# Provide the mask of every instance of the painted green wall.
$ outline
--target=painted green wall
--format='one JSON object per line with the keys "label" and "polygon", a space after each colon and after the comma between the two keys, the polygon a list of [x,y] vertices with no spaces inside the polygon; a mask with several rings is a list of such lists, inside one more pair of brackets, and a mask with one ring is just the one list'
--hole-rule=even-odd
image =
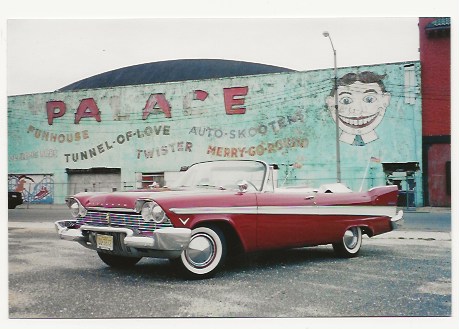
{"label": "painted green wall", "polygon": [[[336,180],[335,124],[327,105],[327,100],[333,90],[333,70],[313,71],[135,86],[14,96],[8,98],[8,173],[13,174],[52,174],[55,183],[65,184],[67,180],[66,168],[81,169],[100,167],[121,168],[122,181],[134,181],[136,172],[178,171],[180,167],[201,161],[216,159],[261,159],[270,163],[291,164],[288,184],[303,184],[315,186]],[[420,85],[420,62],[413,62],[342,68],[338,70],[338,77],[353,73],[369,71],[384,76],[383,81],[386,91],[391,96],[384,114],[372,134],[372,141],[359,137],[351,144],[349,140],[340,142],[341,154],[342,182],[358,191],[368,166],[364,188],[386,184],[381,163],[369,161],[372,156],[386,162],[422,161],[421,104],[419,95]],[[417,204],[422,204],[421,173],[417,173]],[[65,104],[67,110],[62,114],[62,108],[54,108],[48,115],[47,104]],[[279,179],[283,181],[287,167],[280,165]],[[55,203],[63,203],[63,198],[56,193]],[[415,72],[407,76],[407,67]],[[362,93],[354,103],[367,95]]]}

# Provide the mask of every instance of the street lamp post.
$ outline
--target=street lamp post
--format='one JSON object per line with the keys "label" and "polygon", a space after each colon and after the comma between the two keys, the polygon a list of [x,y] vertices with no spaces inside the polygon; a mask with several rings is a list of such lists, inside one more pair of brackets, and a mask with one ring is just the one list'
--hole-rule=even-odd
{"label": "street lamp post", "polygon": [[328,32],[326,31],[322,33],[324,37],[328,37],[330,41],[334,56],[334,84],[335,106],[335,111],[336,145],[336,164],[337,178],[337,182],[340,183],[341,181],[341,164],[340,155],[339,132],[339,126],[338,103],[338,95],[337,72],[337,54],[335,49],[331,38]]}

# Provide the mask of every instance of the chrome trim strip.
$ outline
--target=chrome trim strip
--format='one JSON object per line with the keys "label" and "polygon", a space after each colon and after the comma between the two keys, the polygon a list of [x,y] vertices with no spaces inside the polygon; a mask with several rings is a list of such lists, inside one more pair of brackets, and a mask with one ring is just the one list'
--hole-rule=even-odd
{"label": "chrome trim strip", "polygon": [[67,226],[70,224],[74,224],[78,221],[74,220],[61,220],[55,222],[55,227],[58,234],[61,239],[71,241],[83,241],[84,239],[82,232],[78,229],[72,229]]}
{"label": "chrome trim strip", "polygon": [[191,237],[191,230],[186,228],[165,228],[163,229],[159,229],[155,231],[153,237],[129,236],[125,237],[124,242],[126,246],[137,248],[141,248],[159,250],[184,250],[188,245],[190,241]]}
{"label": "chrome trim strip", "polygon": [[332,215],[355,216],[386,216],[391,217],[395,215],[396,211],[395,207],[391,206],[304,206],[282,207],[269,207],[259,207],[259,214],[279,214],[302,215]]}
{"label": "chrome trim strip", "polygon": [[179,208],[172,208],[169,210],[178,215],[207,214],[250,214],[273,215],[332,215],[355,216],[381,216],[394,217],[396,214],[396,208],[393,206],[263,206],[261,207],[252,206],[248,207],[201,207]]}
{"label": "chrome trim strip", "polygon": [[106,212],[92,211],[92,210],[87,212],[87,215],[83,218],[78,218],[78,223],[81,225],[86,225],[99,227],[104,226],[119,227],[123,227],[130,228],[134,230],[137,229],[141,231],[148,231],[152,232],[160,228],[169,227],[173,227],[173,226],[169,219],[168,219],[161,223],[157,223],[153,221],[143,221],[141,214],[135,213],[128,213]]}
{"label": "chrome trim strip", "polygon": [[110,227],[103,227],[86,225],[82,225],[80,228],[81,231],[85,231],[102,232],[111,233],[109,232],[118,233],[124,233],[128,236],[132,236],[134,232],[130,229],[126,228]]}
{"label": "chrome trim strip", "polygon": [[96,207],[90,206],[86,208],[88,210],[102,212],[112,212],[129,213],[138,213],[134,210],[136,209],[124,208],[114,208]]}
{"label": "chrome trim strip", "polygon": [[187,214],[257,214],[258,212],[256,206],[249,206],[247,207],[200,207],[178,208],[172,208],[169,210],[178,215]]}

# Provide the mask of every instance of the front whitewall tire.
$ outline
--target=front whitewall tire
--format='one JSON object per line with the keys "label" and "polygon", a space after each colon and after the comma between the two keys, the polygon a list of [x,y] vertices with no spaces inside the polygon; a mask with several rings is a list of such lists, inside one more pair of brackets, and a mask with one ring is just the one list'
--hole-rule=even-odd
{"label": "front whitewall tire", "polygon": [[187,275],[193,278],[206,278],[212,276],[223,264],[227,253],[225,236],[217,226],[209,226],[207,227],[199,227],[192,230],[190,243],[187,248],[182,253],[179,259],[178,258],[180,267],[184,270]]}

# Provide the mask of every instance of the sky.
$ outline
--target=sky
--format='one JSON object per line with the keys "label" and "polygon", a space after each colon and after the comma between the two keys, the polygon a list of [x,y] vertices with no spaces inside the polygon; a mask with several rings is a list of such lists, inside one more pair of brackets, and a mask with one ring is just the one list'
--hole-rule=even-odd
{"label": "sky", "polygon": [[201,18],[187,19],[150,19],[42,20],[7,20],[7,95],[51,92],[81,79],[118,68],[144,63],[183,58],[213,58],[253,62],[284,67],[300,71],[334,67],[333,51],[330,40],[322,35],[324,31],[328,31],[337,52],[337,67],[419,60],[419,45],[418,18],[266,18],[262,19],[248,18],[205,19]]}
{"label": "sky", "polygon": [[[81,0],[67,4],[56,0],[4,0],[0,6],[0,72],[6,72],[0,81],[2,103],[7,96],[36,93],[51,92],[82,79],[115,69],[145,63],[178,59],[203,58],[238,60],[277,66],[303,71],[333,67],[333,53],[330,40],[321,34],[328,30],[337,54],[337,67],[343,67],[419,60],[419,42],[418,17],[450,16],[454,19],[459,11],[457,0],[387,0],[383,2],[324,0],[316,3],[298,0],[235,0],[222,2],[207,0],[173,0],[163,1],[133,0],[129,1]],[[458,33],[453,30],[453,41]],[[453,42],[453,59],[456,46]]]}
{"label": "sky", "polygon": [[0,38],[2,49],[2,67],[6,73],[4,79],[6,96],[36,93],[51,92],[72,83],[97,74],[124,67],[145,63],[177,59],[202,58],[237,60],[279,66],[301,71],[329,68],[333,67],[333,51],[329,39],[321,34],[328,30],[337,54],[337,67],[343,67],[419,60],[419,39],[418,16],[454,16],[458,8],[454,0],[437,0],[433,3],[425,0],[385,0],[384,5],[360,0],[352,0],[346,2],[323,0],[313,5],[309,1],[291,0],[278,1],[268,0],[255,0],[250,2],[238,0],[223,3],[207,0],[196,0],[191,2],[172,0],[160,5],[154,1],[132,0],[129,6],[121,6],[117,0],[96,2],[89,0],[82,0],[63,7],[61,1],[6,0],[6,11],[1,12]]}
{"label": "sky", "polygon": [[328,30],[336,50],[338,66],[348,66],[418,60],[419,35],[416,18],[342,18],[320,19],[316,18],[212,19],[163,19],[48,20],[8,20],[7,25],[7,91],[8,95],[36,93],[53,91],[78,80],[111,70],[137,64],[183,58],[215,58],[253,62],[285,67],[296,70],[311,70],[333,67],[333,52],[330,41],[321,34]]}

